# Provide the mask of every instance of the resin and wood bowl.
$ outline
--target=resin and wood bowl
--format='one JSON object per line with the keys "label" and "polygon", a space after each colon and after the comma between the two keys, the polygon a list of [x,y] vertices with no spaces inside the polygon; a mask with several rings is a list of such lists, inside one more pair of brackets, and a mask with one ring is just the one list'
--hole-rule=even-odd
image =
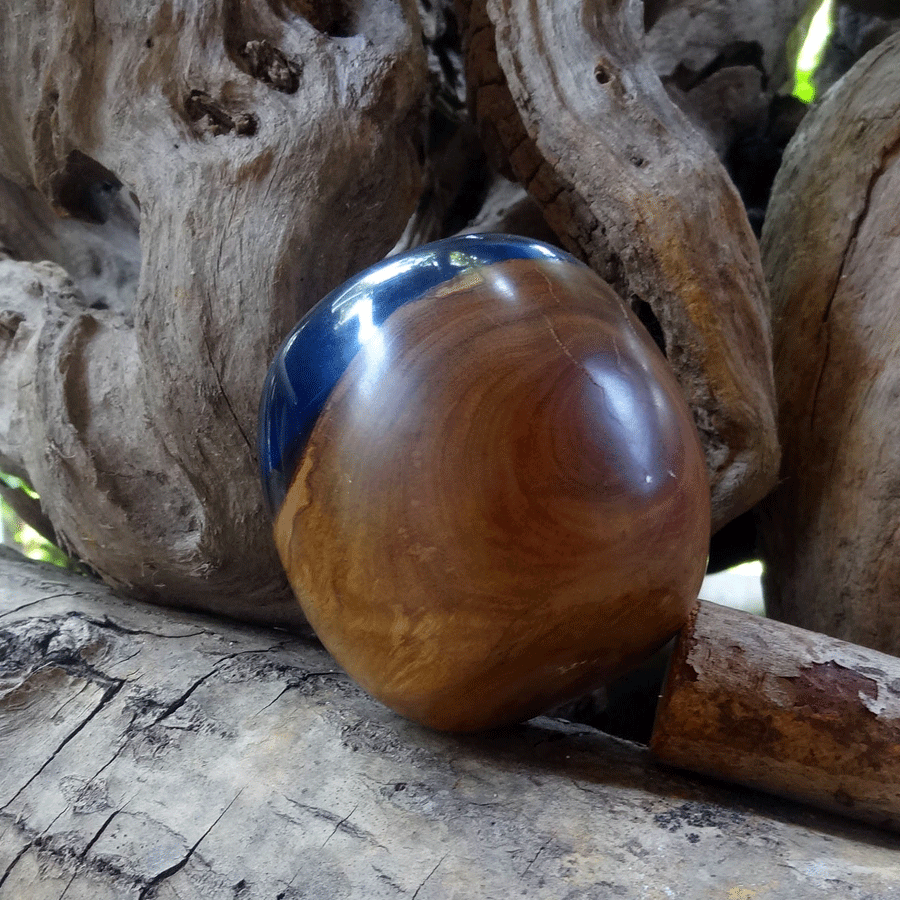
{"label": "resin and wood bowl", "polygon": [[402,715],[442,730],[475,730],[519,721],[587,692],[635,665],[669,639],[685,621],[704,576],[711,527],[707,470],[694,422],[666,360],[636,317],[592,270],[553,246],[500,234],[450,238],[380,262],[323,299],[290,333],[273,363],[264,386],[260,422],[261,477],[274,514],[277,549],[302,609],[324,645],[360,685]]}

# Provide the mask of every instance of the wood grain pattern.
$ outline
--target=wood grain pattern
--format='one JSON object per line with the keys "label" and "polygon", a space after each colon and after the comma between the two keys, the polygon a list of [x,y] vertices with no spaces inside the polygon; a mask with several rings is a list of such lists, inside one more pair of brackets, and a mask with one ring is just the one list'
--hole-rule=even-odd
{"label": "wood grain pattern", "polygon": [[651,750],[665,762],[896,829],[900,828],[900,659],[833,638],[702,601],[680,636],[657,715]]}
{"label": "wood grain pattern", "polygon": [[351,363],[319,417],[276,523],[276,544],[305,613],[330,652],[366,689],[403,714],[439,728],[468,730],[522,719],[616,674],[667,640],[683,623],[703,577],[709,534],[709,493],[704,458],[689,412],[662,355],[614,293],[588,268],[555,262],[515,260],[472,271],[395,311]]}
{"label": "wood grain pattern", "polygon": [[790,623],[900,656],[900,555],[896,552],[900,520],[900,470],[898,466],[900,375],[900,236],[897,213],[900,196],[900,35],[895,35],[870,53],[813,109],[792,143],[776,182],[763,236],[763,256],[771,287],[780,432],[785,450],[778,487],[760,506],[761,548],[766,565],[763,583],[768,614]]}

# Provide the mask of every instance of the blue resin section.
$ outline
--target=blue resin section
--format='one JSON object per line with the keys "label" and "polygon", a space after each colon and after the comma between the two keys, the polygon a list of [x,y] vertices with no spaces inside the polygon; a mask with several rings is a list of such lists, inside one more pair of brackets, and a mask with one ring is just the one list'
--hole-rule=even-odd
{"label": "blue resin section", "polygon": [[378,262],[326,296],[301,320],[284,341],[267,374],[262,393],[258,432],[261,478],[271,512],[276,513],[284,499],[298,461],[320,413],[334,387],[360,348],[395,310],[469,270],[512,259],[558,260],[583,265],[560,249],[531,239],[497,234],[480,234],[448,238]]}

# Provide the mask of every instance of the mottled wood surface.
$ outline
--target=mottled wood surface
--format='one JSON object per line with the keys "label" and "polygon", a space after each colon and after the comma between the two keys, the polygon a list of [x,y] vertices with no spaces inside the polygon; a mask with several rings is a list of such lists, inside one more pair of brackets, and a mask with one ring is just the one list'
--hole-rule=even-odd
{"label": "mottled wood surface", "polygon": [[608,898],[718,900],[897,900],[900,896],[900,847],[893,837],[837,818],[664,771],[653,764],[643,748],[549,718],[489,735],[461,739],[430,732],[397,718],[353,686],[316,645],[276,632],[229,624],[116,599],[104,586],[2,554],[0,558],[0,892],[1,900],[301,900],[370,900],[374,898],[596,900]]}
{"label": "mottled wood surface", "polygon": [[680,634],[658,712],[651,747],[661,760],[813,804],[900,831],[900,659],[863,647],[714,604],[701,602]]}
{"label": "mottled wood surface", "polygon": [[807,117],[790,146],[776,182],[761,244],[772,295],[776,377],[783,459],[778,489],[763,503],[761,519],[765,567],[764,590],[770,614],[795,624],[894,654],[900,654],[900,559],[896,547],[900,522],[900,416],[900,236],[897,226],[900,197],[900,35],[895,35],[865,56]]}

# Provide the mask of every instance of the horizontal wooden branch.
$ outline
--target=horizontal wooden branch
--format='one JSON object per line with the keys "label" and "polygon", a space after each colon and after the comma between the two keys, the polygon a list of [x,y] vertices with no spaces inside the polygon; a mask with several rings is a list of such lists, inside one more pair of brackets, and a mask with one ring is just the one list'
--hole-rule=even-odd
{"label": "horizontal wooden branch", "polygon": [[877,832],[745,792],[736,792],[658,769],[643,748],[580,726],[544,718],[506,731],[463,739],[428,731],[399,719],[355,687],[316,644],[282,632],[239,626],[117,599],[107,589],[87,579],[1,554],[0,570],[0,900],[150,900],[348,898],[510,898],[677,897],[841,898],[891,897],[900,878],[898,847]]}
{"label": "horizontal wooden branch", "polygon": [[809,803],[896,830],[900,829],[900,659],[856,645],[711,603],[701,602],[680,634],[657,715],[651,749],[666,762]]}

